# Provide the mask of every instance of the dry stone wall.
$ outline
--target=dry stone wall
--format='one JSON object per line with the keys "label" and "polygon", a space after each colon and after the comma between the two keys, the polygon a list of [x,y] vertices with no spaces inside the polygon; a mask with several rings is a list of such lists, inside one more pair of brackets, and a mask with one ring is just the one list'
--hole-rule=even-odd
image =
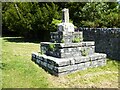
{"label": "dry stone wall", "polygon": [[96,45],[95,50],[95,51],[101,53],[105,53],[108,55],[106,56],[112,59],[119,60],[120,60],[120,28],[79,28],[80,31],[83,31],[83,35],[84,41],[95,41],[95,47]]}

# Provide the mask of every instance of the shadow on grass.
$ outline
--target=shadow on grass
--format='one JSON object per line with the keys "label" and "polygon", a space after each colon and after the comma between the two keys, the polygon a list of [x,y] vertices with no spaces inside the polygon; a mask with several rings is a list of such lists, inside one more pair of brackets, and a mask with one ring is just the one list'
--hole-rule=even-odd
{"label": "shadow on grass", "polygon": [[0,69],[4,70],[3,69],[5,68],[6,64],[4,63],[0,63]]}
{"label": "shadow on grass", "polygon": [[37,44],[41,42],[39,39],[28,39],[21,37],[3,37],[3,40],[10,42],[23,43],[36,43]]}

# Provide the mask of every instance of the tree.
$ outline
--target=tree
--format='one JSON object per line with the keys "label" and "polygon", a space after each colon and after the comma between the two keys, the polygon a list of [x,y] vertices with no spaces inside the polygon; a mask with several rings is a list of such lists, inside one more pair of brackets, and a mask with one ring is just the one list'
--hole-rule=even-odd
{"label": "tree", "polygon": [[61,3],[55,2],[56,3],[48,2],[41,3],[35,2],[18,2],[20,3],[12,2],[4,2],[2,6],[2,16],[3,22],[2,20],[3,26],[3,33],[7,28],[9,31],[13,31],[17,33],[22,36],[32,38],[38,38],[42,40],[49,40],[49,32],[52,31],[56,31],[57,29],[57,24],[55,23],[59,23],[61,22],[62,14],[61,10],[64,8],[69,8],[70,21],[73,21],[74,25],[78,27],[109,27],[120,27],[120,4],[117,2],[95,2],[91,3],[81,2],[59,2]]}
{"label": "tree", "polygon": [[57,11],[58,7],[53,3],[43,3],[31,2],[27,3],[29,2],[9,3],[5,2],[7,3],[3,3],[3,13],[2,11],[3,18],[3,22],[4,26],[9,27],[7,28],[11,31],[19,32],[18,33],[23,36],[29,38],[27,37],[33,38],[31,37],[38,38],[45,38],[47,37],[43,37],[44,36],[45,36],[44,33],[44,31],[47,32],[51,31],[52,28],[51,28],[53,24],[52,23],[53,19],[58,18],[59,18],[59,15]]}

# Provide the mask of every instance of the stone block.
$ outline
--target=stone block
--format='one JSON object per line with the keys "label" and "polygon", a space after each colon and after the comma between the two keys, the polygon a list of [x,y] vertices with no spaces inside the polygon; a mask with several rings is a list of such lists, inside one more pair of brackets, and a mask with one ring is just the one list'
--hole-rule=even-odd
{"label": "stone block", "polygon": [[88,56],[84,57],[86,56],[81,56],[77,57],[74,57],[76,65],[77,64],[83,62],[89,61],[89,57]]}
{"label": "stone block", "polygon": [[85,63],[85,67],[88,68],[90,67],[91,63],[90,61],[86,62]]}
{"label": "stone block", "polygon": [[96,60],[98,57],[99,56],[101,55],[95,53],[95,54],[90,55],[89,58],[90,56],[90,61]]}
{"label": "stone block", "polygon": [[36,58],[36,54],[34,53],[32,53],[32,57],[35,58]]}
{"label": "stone block", "polygon": [[93,41],[84,41],[83,43],[82,41],[82,46],[94,46],[95,44],[95,42]]}
{"label": "stone block", "polygon": [[36,62],[39,66],[41,63],[40,64],[40,59],[39,60],[37,57]]}
{"label": "stone block", "polygon": [[98,66],[102,66],[103,64],[103,59],[99,59],[98,62]]}
{"label": "stone block", "polygon": [[70,71],[75,70],[77,69],[77,65],[67,65],[69,66],[57,67],[54,68],[55,72],[59,73],[62,72]]}
{"label": "stone block", "polygon": [[53,70],[54,70],[54,66],[55,65],[51,64],[48,63],[47,65],[48,69]]}
{"label": "stone block", "polygon": [[77,69],[79,70],[83,70],[87,67],[85,67],[85,63],[79,63],[81,64],[77,64]]}
{"label": "stone block", "polygon": [[73,68],[69,66],[71,65],[68,66],[60,67],[56,67],[54,68],[55,72],[60,73],[58,72],[63,72],[72,70]]}
{"label": "stone block", "polygon": [[38,54],[38,53],[33,52],[32,55],[32,57],[31,57],[34,62],[37,58]]}
{"label": "stone block", "polygon": [[102,63],[101,66],[107,65],[106,64],[106,59],[102,59]]}
{"label": "stone block", "polygon": [[73,33],[69,32],[66,34],[64,32],[58,31],[60,32],[53,32],[49,35],[51,35],[51,40],[50,41],[54,43],[56,42],[59,43],[72,43],[74,39],[75,41],[76,37],[78,39],[80,39],[80,41],[84,41],[83,40],[82,32],[71,32]]}
{"label": "stone block", "polygon": [[74,25],[71,23],[62,23],[58,24],[58,31],[64,31],[65,35],[66,34],[69,32],[74,32]]}
{"label": "stone block", "polygon": [[95,61],[91,61],[90,66],[91,67],[97,67],[98,65],[98,61],[96,59]]}
{"label": "stone block", "polygon": [[70,62],[70,65],[74,65],[75,63],[75,59],[73,58],[69,58]]}

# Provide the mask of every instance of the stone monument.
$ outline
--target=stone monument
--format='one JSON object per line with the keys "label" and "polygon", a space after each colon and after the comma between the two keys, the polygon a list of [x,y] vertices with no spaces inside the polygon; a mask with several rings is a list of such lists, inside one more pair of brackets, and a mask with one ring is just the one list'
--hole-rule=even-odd
{"label": "stone monument", "polygon": [[106,54],[100,53],[95,53],[95,50],[94,41],[83,41],[83,33],[81,32],[75,32],[74,29],[74,25],[71,23],[69,23],[69,10],[67,9],[63,9],[62,12],[62,23],[58,24],[58,28],[57,32],[51,32],[51,38],[50,42],[41,42],[40,45],[40,52],[36,53],[33,52],[32,55],[32,60],[43,68],[48,71],[52,74],[56,75],[57,76],[66,74],[77,71],[81,70],[85,70],[85,69],[94,67],[103,66],[106,64]]}
{"label": "stone monument", "polygon": [[62,10],[62,23],[58,24],[58,31],[64,31],[65,34],[67,34],[67,32],[74,32],[74,25],[71,23],[69,23],[69,10],[65,8],[65,9]]}

